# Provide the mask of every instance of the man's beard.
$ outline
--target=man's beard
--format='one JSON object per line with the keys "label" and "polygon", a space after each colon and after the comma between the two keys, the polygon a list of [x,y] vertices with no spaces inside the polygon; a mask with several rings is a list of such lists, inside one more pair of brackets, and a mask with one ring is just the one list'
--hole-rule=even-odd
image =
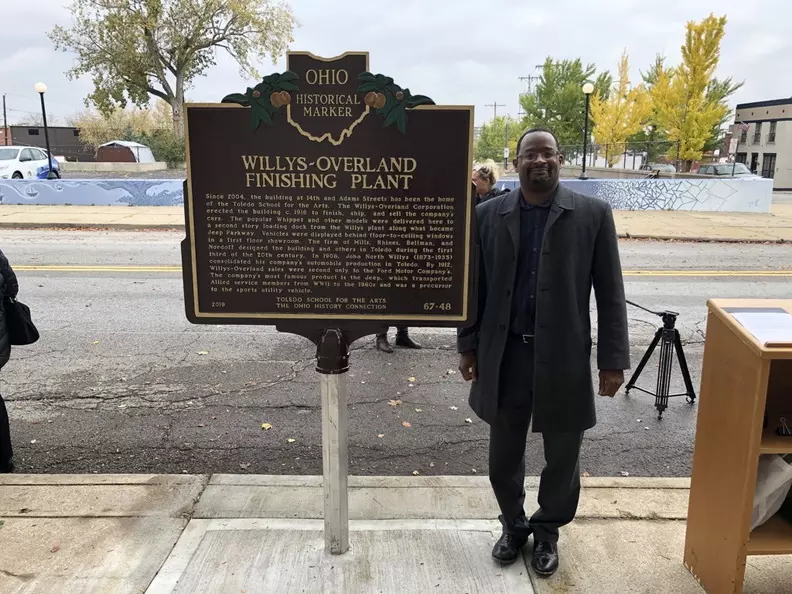
{"label": "man's beard", "polygon": [[528,172],[528,178],[532,186],[539,190],[548,190],[553,188],[557,180],[549,168],[544,169],[535,169]]}

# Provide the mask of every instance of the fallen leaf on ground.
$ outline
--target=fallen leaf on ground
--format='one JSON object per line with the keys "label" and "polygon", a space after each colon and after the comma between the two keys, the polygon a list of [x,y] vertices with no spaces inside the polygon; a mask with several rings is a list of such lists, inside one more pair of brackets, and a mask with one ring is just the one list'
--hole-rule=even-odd
{"label": "fallen leaf on ground", "polygon": [[414,410],[418,413],[423,412],[423,409],[419,408],[415,408]]}
{"label": "fallen leaf on ground", "polygon": [[411,428],[411,424],[409,422],[405,421],[401,424],[406,428]]}
{"label": "fallen leaf on ground", "polygon": [[51,553],[55,553],[59,551],[60,550],[60,546],[56,544],[50,550]]}
{"label": "fallen leaf on ground", "polygon": [[248,468],[252,464],[248,463],[239,463],[239,467],[243,469],[244,470]]}
{"label": "fallen leaf on ground", "polygon": [[458,407],[456,406],[450,406],[449,408],[450,410],[454,410],[454,411],[458,410]]}
{"label": "fallen leaf on ground", "polygon": [[287,442],[289,443],[293,443],[297,441],[296,440],[295,438],[287,438]]}
{"label": "fallen leaf on ground", "polygon": [[37,441],[38,440],[34,439],[29,443],[34,444],[38,443],[37,442]]}
{"label": "fallen leaf on ground", "polygon": [[416,470],[411,473],[416,476],[420,474],[419,471]]}
{"label": "fallen leaf on ground", "polygon": [[466,423],[471,424],[473,423],[472,419],[470,418],[466,418],[465,421]]}
{"label": "fallen leaf on ground", "polygon": [[447,375],[451,375],[456,374],[456,371],[450,369],[447,371]]}
{"label": "fallen leaf on ground", "polygon": [[96,340],[91,343],[94,345],[96,345],[100,343],[100,341],[98,340]]}
{"label": "fallen leaf on ground", "polygon": [[435,464],[434,462],[430,462],[429,466],[432,468],[436,465]]}
{"label": "fallen leaf on ground", "polygon": [[590,475],[589,473],[584,471],[582,474],[583,477],[589,477]]}
{"label": "fallen leaf on ground", "polygon": [[385,434],[378,434],[377,437],[380,438],[384,438],[385,436]]}
{"label": "fallen leaf on ground", "polygon": [[197,355],[207,355],[210,353],[207,351],[198,351]]}
{"label": "fallen leaf on ground", "polygon": [[402,400],[396,399],[392,399],[388,401],[388,405],[391,406],[397,406],[403,404]]}
{"label": "fallen leaf on ground", "polygon": [[624,477],[628,477],[630,474],[630,473],[626,471],[622,471],[621,470],[620,475]]}
{"label": "fallen leaf on ground", "polygon": [[415,382],[416,380],[416,378],[414,377],[408,377],[408,382]]}
{"label": "fallen leaf on ground", "polygon": [[272,428],[272,424],[268,423],[262,423],[261,428],[263,430],[268,430]]}

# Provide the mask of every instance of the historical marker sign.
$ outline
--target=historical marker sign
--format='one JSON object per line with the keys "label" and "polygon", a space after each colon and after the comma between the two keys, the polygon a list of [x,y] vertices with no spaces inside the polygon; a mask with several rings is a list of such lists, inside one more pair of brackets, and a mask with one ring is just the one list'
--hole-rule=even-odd
{"label": "historical marker sign", "polygon": [[428,326],[462,326],[473,317],[474,272],[471,259],[473,204],[470,180],[472,160],[473,108],[435,106],[430,99],[399,86],[389,77],[369,73],[367,53],[350,53],[328,60],[305,53],[290,53],[287,73],[271,75],[243,94],[228,95],[221,104],[187,104],[186,109],[187,150],[186,241],[183,248],[187,316],[194,323],[281,323],[285,320],[316,321],[319,325],[341,327],[345,320],[388,324],[403,323]]}

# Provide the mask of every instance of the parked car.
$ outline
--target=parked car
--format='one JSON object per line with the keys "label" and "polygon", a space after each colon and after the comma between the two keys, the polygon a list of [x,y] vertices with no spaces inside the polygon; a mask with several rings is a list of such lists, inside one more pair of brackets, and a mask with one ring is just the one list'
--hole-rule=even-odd
{"label": "parked car", "polygon": [[761,179],[761,177],[751,172],[745,164],[741,163],[727,163],[723,164],[716,164],[702,165],[697,173],[704,175],[709,175],[727,177],[736,177],[754,179]]}
{"label": "parked car", "polygon": [[[47,152],[36,147],[10,146],[0,146],[0,179],[47,179],[49,171]],[[52,170],[56,179],[61,177],[60,165],[55,158],[51,158]]]}
{"label": "parked car", "polygon": [[519,186],[519,178],[515,176],[507,176],[509,177],[504,177],[498,180],[494,186],[494,189],[501,191],[506,190],[511,191]]}
{"label": "parked car", "polygon": [[643,166],[641,169],[647,171],[658,171],[662,173],[676,173],[676,169],[674,165],[670,164],[658,163],[651,163]]}

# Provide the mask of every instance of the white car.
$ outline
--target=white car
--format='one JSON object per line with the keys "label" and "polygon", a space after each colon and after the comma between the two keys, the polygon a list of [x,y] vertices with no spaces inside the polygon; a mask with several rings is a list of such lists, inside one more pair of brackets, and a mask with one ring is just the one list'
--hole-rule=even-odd
{"label": "white car", "polygon": [[[0,146],[0,179],[48,179],[49,168],[47,155],[44,150],[34,147],[12,146]],[[52,170],[55,178],[61,178],[60,167],[56,159],[52,158]]]}

